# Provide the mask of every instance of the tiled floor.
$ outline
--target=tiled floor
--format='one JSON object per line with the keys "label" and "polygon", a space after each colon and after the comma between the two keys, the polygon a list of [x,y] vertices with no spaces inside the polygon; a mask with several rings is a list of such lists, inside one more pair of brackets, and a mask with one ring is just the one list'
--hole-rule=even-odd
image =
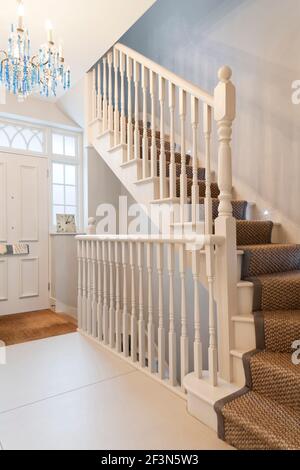
{"label": "tiled floor", "polygon": [[228,448],[223,442],[219,441],[214,433],[186,413],[186,403],[162,386],[100,347],[98,348],[75,332],[74,334],[8,347],[7,352],[7,366],[0,366],[0,449],[6,450],[27,449],[168,449],[224,449]]}

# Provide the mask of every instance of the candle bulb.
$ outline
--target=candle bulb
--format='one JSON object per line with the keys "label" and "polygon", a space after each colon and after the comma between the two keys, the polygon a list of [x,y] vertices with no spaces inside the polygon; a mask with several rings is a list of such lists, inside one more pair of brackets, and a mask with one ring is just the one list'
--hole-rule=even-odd
{"label": "candle bulb", "polygon": [[23,30],[24,28],[24,6],[22,2],[22,0],[19,4],[18,9],[18,28],[19,30]]}
{"label": "candle bulb", "polygon": [[46,23],[46,27],[47,33],[48,43],[53,43],[53,27],[51,21],[48,20]]}

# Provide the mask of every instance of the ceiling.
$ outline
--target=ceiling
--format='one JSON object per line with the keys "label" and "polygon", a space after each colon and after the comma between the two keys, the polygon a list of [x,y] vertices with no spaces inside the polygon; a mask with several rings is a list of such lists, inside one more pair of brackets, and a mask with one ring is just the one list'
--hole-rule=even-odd
{"label": "ceiling", "polygon": [[[25,10],[25,24],[30,33],[32,44],[32,52],[36,51],[40,45],[46,41],[45,23],[49,18],[52,22],[56,41],[62,41],[67,65],[70,65],[72,74],[72,84],[76,83],[83,77],[85,72],[135,23],[156,0],[24,0]],[[17,21],[17,0],[0,0],[0,48],[7,48],[7,41],[11,23]]]}

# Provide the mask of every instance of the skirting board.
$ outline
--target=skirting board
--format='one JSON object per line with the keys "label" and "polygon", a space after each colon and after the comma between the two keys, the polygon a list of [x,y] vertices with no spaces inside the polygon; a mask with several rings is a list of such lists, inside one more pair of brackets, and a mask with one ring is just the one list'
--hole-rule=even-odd
{"label": "skirting board", "polygon": [[61,302],[56,299],[52,298],[50,298],[50,301],[51,309],[57,313],[62,313],[67,314],[71,316],[76,319],[77,319],[77,308],[75,307],[69,306]]}

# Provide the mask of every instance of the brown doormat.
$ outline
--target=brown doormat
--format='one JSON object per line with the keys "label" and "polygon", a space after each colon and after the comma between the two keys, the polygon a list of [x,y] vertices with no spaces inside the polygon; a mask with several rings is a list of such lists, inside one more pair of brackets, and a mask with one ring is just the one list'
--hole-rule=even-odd
{"label": "brown doormat", "polygon": [[76,322],[73,318],[63,314],[57,314],[49,310],[44,310],[42,311],[25,313],[0,317],[0,340],[3,341],[8,346],[56,336],[72,333],[77,331],[77,327]]}

